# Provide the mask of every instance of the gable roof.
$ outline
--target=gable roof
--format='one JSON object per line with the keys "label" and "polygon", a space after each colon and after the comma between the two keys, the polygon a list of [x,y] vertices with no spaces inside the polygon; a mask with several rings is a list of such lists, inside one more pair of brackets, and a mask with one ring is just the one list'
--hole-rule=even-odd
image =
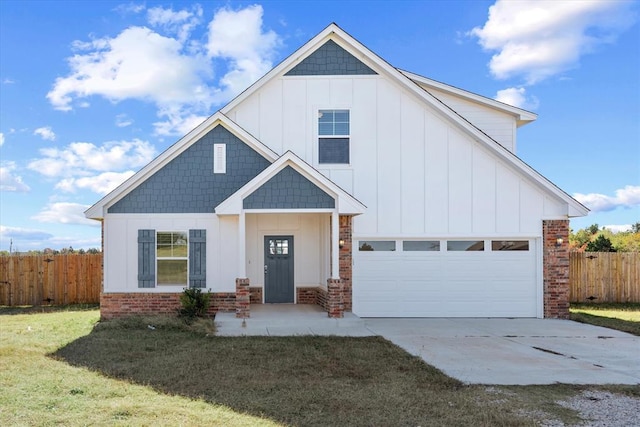
{"label": "gable roof", "polygon": [[221,125],[271,163],[279,157],[276,153],[221,113],[217,112],[195,128],[123,183],[85,211],[85,217],[96,219],[103,218],[107,208],[125,196],[166,165],[217,126]]}
{"label": "gable roof", "polygon": [[[542,189],[568,204],[568,216],[583,216],[590,212],[587,208],[528,165],[518,157],[453,110],[413,80],[418,80],[419,75],[411,74],[412,78],[391,65],[358,41],[334,23],[332,23],[284,60],[220,110],[224,115],[228,113],[250,96],[258,91],[271,80],[285,74],[327,42],[331,40],[360,60],[374,71],[391,79],[410,92],[441,115],[444,119],[453,124],[479,143],[487,147],[500,158],[530,179]],[[470,96],[470,93],[430,80],[424,82],[449,92],[472,99],[476,102],[482,102],[494,108],[498,108],[518,114],[522,120],[535,119],[535,114],[494,101],[490,101],[478,95]]]}
{"label": "gable roof", "polygon": [[[289,166],[333,198],[335,201],[335,207],[339,214],[350,215],[357,215],[366,212],[366,206],[303,160],[290,151],[288,151],[263,171],[220,204],[215,209],[215,213],[219,215],[235,215],[240,213],[243,209],[243,200],[248,197],[259,189],[272,178]],[[286,211],[291,211],[291,209],[286,209]]]}

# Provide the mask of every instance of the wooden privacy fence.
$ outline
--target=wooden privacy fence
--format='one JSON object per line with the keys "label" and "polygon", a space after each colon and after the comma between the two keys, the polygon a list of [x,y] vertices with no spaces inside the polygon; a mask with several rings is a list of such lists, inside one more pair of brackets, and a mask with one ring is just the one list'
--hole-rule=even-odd
{"label": "wooden privacy fence", "polygon": [[0,305],[16,306],[21,305],[59,305],[85,303],[90,304],[99,303],[102,278],[102,253],[96,254],[25,255],[0,256]]}
{"label": "wooden privacy fence", "polygon": [[633,302],[640,303],[640,252],[620,252],[616,253],[604,252],[570,252],[570,302],[621,303]]}

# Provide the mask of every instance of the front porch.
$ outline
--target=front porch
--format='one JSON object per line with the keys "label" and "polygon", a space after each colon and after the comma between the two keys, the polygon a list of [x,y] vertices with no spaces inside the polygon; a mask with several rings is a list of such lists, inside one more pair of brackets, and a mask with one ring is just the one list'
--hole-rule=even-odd
{"label": "front porch", "polygon": [[251,306],[251,318],[240,319],[232,312],[218,312],[215,321],[218,336],[248,336],[252,335],[275,336],[302,335],[370,336],[375,335],[364,327],[364,320],[349,312],[344,313],[343,318],[330,318],[320,306],[312,304],[256,304]]}

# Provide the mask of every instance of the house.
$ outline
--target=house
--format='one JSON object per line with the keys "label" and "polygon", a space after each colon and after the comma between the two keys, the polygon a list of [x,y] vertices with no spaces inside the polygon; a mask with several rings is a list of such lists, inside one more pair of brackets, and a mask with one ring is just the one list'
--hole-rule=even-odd
{"label": "house", "polygon": [[346,310],[363,317],[566,317],[568,313],[568,218],[587,215],[587,209],[517,157],[517,129],[537,119],[534,114],[391,66],[336,25],[331,24],[236,98],[85,212],[87,217],[102,221],[104,253],[104,285],[100,303],[103,319],[134,313],[174,312],[184,287],[197,287],[212,292],[213,310],[235,311],[238,317],[250,317],[251,305],[268,303],[319,304],[333,317],[341,317]]}

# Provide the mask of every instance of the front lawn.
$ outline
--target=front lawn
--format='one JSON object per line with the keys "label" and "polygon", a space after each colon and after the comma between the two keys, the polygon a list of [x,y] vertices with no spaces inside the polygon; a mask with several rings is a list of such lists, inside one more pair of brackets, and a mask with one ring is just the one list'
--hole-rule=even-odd
{"label": "front lawn", "polygon": [[571,320],[614,329],[640,336],[640,303],[609,304],[605,303],[593,304],[579,303],[581,304],[571,304],[570,310],[571,316]]}
{"label": "front lawn", "polygon": [[[379,337],[354,338],[332,337],[216,337],[210,322],[202,321],[189,326],[176,319],[162,318],[133,319],[98,323],[98,310],[6,315],[7,311],[0,307],[0,425],[239,425],[360,425],[517,426],[536,425],[540,420],[555,418],[572,424],[580,421],[576,413],[558,405],[556,401],[576,395],[587,387],[558,385],[521,387],[465,386]],[[618,387],[615,391],[638,395],[637,387]]]}

